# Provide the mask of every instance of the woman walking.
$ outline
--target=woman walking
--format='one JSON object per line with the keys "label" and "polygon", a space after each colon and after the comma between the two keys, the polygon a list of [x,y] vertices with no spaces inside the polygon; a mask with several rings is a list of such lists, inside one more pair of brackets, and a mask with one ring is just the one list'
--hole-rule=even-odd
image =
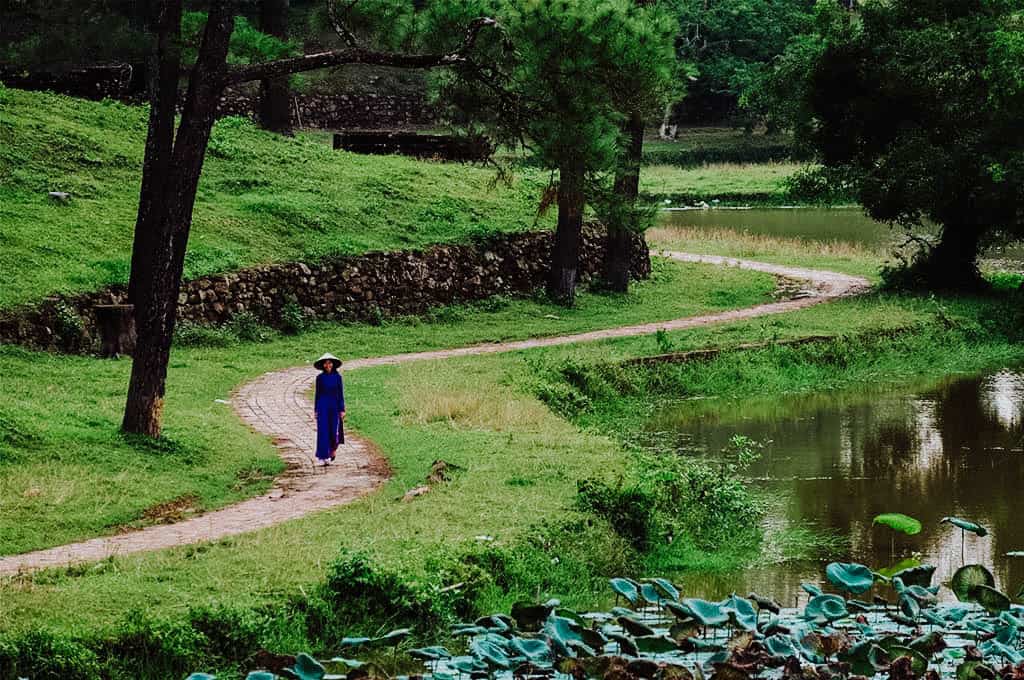
{"label": "woman walking", "polygon": [[341,366],[341,361],[329,353],[326,353],[313,364],[321,373],[316,377],[315,386],[314,404],[317,435],[316,458],[325,466],[335,460],[337,447],[344,442],[343,422],[345,417],[345,406],[343,380],[337,369]]}

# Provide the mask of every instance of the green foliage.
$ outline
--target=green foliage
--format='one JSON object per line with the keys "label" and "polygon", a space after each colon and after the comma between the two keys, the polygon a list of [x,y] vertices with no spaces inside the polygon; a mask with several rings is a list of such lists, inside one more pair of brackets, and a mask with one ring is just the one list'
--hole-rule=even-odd
{"label": "green foliage", "polygon": [[[518,171],[510,184],[493,184],[493,170],[398,157],[372,157],[332,151],[327,136],[310,133],[288,138],[262,131],[243,118],[227,118],[214,125],[210,152],[204,164],[185,264],[185,277],[193,278],[259,264],[299,260],[314,261],[325,256],[411,248],[548,226],[552,219],[535,215],[545,177],[535,170]],[[0,110],[0,216],[4,240],[0,248],[0,308],[38,300],[55,292],[91,291],[105,285],[126,283],[147,124],[146,108],[10,89]],[[73,198],[67,205],[55,205],[45,194],[53,190],[69,191]],[[435,214],[439,196],[446,198],[444,215]]]}
{"label": "green foliage", "polygon": [[872,523],[886,526],[895,531],[908,535],[914,535],[921,532],[922,526],[920,522],[914,518],[900,513],[884,513],[873,518]]}
{"label": "green foliage", "polygon": [[356,553],[341,556],[328,566],[325,582],[304,606],[309,636],[326,648],[336,648],[347,633],[373,633],[385,621],[392,625],[428,630],[438,628],[449,620],[450,611],[446,610],[443,598],[436,598],[436,589],[415,582],[407,575],[377,566],[369,555]]}
{"label": "green foliage", "polygon": [[20,0],[5,5],[0,33],[0,63],[24,70],[59,70],[67,68],[80,68],[83,64],[142,63],[148,51],[148,37],[143,29],[144,10],[136,0]]}
{"label": "green foliage", "polygon": [[[243,16],[236,16],[233,31],[230,38],[228,57],[228,64],[248,64],[272,60],[294,55],[300,51],[297,44],[285,41],[260,31]],[[183,60],[185,64],[195,63],[207,19],[206,12],[185,12],[182,16],[181,36],[184,47],[183,52]]]}
{"label": "green foliage", "polygon": [[995,586],[995,579],[989,570],[981,564],[964,565],[955,572],[950,582],[950,587],[961,602],[971,601],[971,588],[981,585],[991,587]]}
{"label": "green foliage", "polygon": [[67,637],[37,629],[18,635],[0,637],[0,677],[9,678],[17,678],[29,675],[36,678],[74,678],[84,680],[98,680],[102,677],[98,656],[82,642],[70,641]]}
{"label": "green foliage", "polygon": [[295,301],[288,301],[283,306],[281,312],[281,326],[283,331],[287,334],[298,334],[305,330],[309,325],[310,321],[304,309]]}
{"label": "green foliage", "polygon": [[792,112],[802,136],[816,149],[824,164],[852,184],[857,199],[876,220],[912,227],[925,220],[943,227],[942,240],[921,265],[921,278],[928,286],[971,286],[979,283],[975,260],[980,247],[991,237],[1024,235],[1024,196],[1018,190],[1024,176],[1024,132],[1018,122],[1024,100],[1019,74],[1024,68],[1024,31],[1018,17],[1024,6],[1019,0],[1005,2],[932,0],[872,1],[863,3],[856,18],[836,8],[820,10],[816,34],[796,43],[784,65],[798,65],[778,71],[778,79],[789,82],[790,98],[799,102]]}
{"label": "green foliage", "polygon": [[646,551],[651,547],[652,535],[656,529],[655,507],[657,502],[645,491],[635,486],[623,488],[622,480],[614,487],[598,479],[588,479],[578,482],[577,506],[584,511],[593,513],[606,519],[615,531],[638,551]]}
{"label": "green foliage", "polygon": [[812,23],[812,4],[804,0],[785,0],[774,2],[759,0],[718,0],[712,3],[701,0],[669,0],[680,25],[679,53],[682,59],[692,64],[697,72],[697,81],[690,84],[686,104],[690,117],[704,120],[719,119],[734,112],[737,104],[745,110],[749,122],[771,116],[761,96],[761,80],[764,73],[784,50],[791,39],[809,30]]}

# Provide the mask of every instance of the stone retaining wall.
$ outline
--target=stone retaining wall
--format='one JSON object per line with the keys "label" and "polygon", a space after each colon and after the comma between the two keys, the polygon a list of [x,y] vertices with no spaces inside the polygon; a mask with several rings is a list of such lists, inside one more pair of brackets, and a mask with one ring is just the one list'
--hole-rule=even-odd
{"label": "stone retaining wall", "polygon": [[[254,267],[223,275],[205,277],[185,282],[179,295],[178,319],[203,324],[222,324],[240,312],[249,312],[273,327],[284,327],[287,315],[301,313],[308,320],[375,321],[388,316],[419,314],[439,305],[482,299],[493,295],[528,293],[543,285],[552,239],[552,232],[527,232],[494,237],[474,244],[438,245],[426,250],[376,253],[334,258],[315,263],[289,263]],[[94,305],[126,302],[124,286],[116,286],[95,293],[53,296],[36,305],[0,311],[0,343],[18,344],[36,349],[82,353],[95,352],[99,346]],[[584,282],[600,270],[604,252],[603,230],[588,226],[581,243],[580,276]],[[631,274],[636,278],[646,278],[650,272],[650,261],[643,238],[639,236]]]}

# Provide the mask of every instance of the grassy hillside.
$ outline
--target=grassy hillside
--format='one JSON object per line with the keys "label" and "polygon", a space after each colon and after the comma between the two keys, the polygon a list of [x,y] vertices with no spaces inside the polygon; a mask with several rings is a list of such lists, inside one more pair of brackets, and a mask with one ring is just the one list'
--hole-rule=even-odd
{"label": "grassy hillside", "polygon": [[[534,171],[519,172],[512,186],[494,185],[495,172],[483,168],[335,152],[320,138],[301,135],[291,139],[260,131],[244,119],[225,119],[215,127],[199,190],[185,273],[190,277],[265,262],[383,249],[407,248],[466,238],[473,234],[517,230],[534,226],[540,186],[547,179]],[[0,308],[37,299],[52,292],[88,290],[126,280],[147,125],[147,109],[110,102],[95,103],[49,94],[0,88],[0,271]],[[46,193],[60,190],[73,195],[68,205],[54,203]]]}

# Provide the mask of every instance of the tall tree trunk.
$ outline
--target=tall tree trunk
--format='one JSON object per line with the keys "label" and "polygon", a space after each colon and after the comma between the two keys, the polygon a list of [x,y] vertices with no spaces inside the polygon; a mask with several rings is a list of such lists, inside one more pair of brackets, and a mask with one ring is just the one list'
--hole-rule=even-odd
{"label": "tall tree trunk", "polygon": [[[289,75],[261,80],[260,124],[265,129],[283,134],[291,135]],[[260,27],[263,32],[283,40],[288,40],[288,22],[289,0],[261,0]]]}
{"label": "tall tree trunk", "polygon": [[[644,129],[644,121],[640,111],[633,111],[623,128],[629,140],[616,171],[613,190],[620,208],[614,212],[624,220],[628,220],[634,213],[639,187],[639,176],[642,156]],[[626,293],[629,284],[631,264],[634,256],[632,224],[608,224],[604,269],[605,284],[612,290]]]}
{"label": "tall tree trunk", "polygon": [[180,70],[181,43],[180,32],[182,0],[163,0],[154,11],[151,24],[154,35],[153,48],[147,64],[147,75],[150,105],[150,110],[139,204],[134,234],[128,294],[129,302],[134,303],[136,317],[141,316],[144,295],[139,294],[148,286],[152,271],[152,253],[157,248],[159,223],[166,211],[167,190],[174,139],[174,128]]}
{"label": "tall tree trunk", "polygon": [[228,46],[234,23],[233,2],[215,2],[210,11],[198,58],[190,76],[188,93],[167,176],[163,209],[153,220],[158,227],[149,261],[150,274],[140,288],[141,314],[136,315],[138,334],[122,430],[159,437],[168,363],[185,254],[198,183],[219,99],[224,87]]}
{"label": "tall tree trunk", "polygon": [[569,306],[573,305],[577,280],[580,242],[585,199],[584,192],[584,168],[582,164],[572,163],[561,167],[558,191],[558,218],[547,288],[548,295],[561,304]]}
{"label": "tall tree trunk", "polygon": [[977,260],[980,248],[980,237],[983,230],[976,225],[965,223],[944,226],[939,243],[931,250],[923,264],[922,274],[928,287],[937,290],[958,290],[963,291],[980,290],[986,286],[979,269]]}

